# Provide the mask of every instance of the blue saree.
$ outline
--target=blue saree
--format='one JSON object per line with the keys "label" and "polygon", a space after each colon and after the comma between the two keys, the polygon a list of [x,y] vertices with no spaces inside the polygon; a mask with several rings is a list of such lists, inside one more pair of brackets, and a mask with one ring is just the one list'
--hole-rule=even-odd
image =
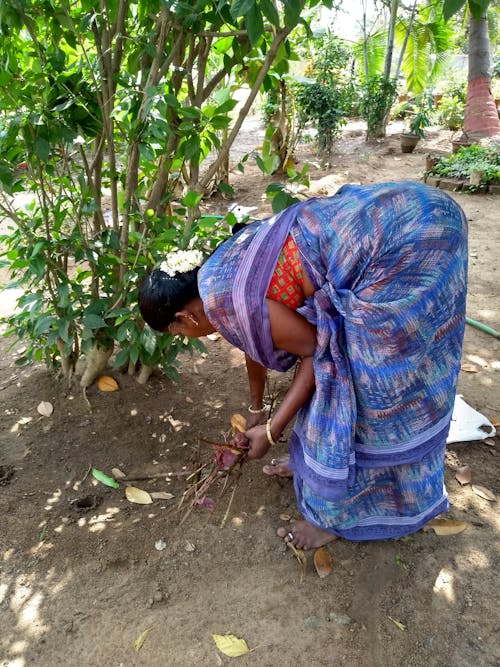
{"label": "blue saree", "polygon": [[382,539],[411,533],[448,507],[443,481],[444,449],[452,412],[464,330],[467,259],[466,220],[459,206],[447,194],[419,183],[403,182],[361,186],[343,186],[335,196],[298,203],[279,215],[249,226],[217,249],[199,271],[199,289],[208,318],[216,329],[229,341],[265,367],[285,371],[296,361],[293,356],[272,346],[265,296],[278,256],[287,235],[292,234],[300,253],[302,264],[316,292],[297,311],[317,328],[317,345],[313,360],[316,388],[308,403],[298,412],[290,439],[290,460],[299,510],[307,521],[344,538],[354,540]]}

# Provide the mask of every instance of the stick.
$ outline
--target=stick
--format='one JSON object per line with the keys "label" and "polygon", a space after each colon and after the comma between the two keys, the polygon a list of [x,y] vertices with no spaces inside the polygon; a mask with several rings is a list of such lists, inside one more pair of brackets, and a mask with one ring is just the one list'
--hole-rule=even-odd
{"label": "stick", "polygon": [[171,472],[165,472],[161,473],[147,474],[136,476],[126,476],[122,478],[115,480],[119,482],[140,481],[149,480],[160,478],[166,478],[173,477],[179,479],[193,474],[189,471],[183,471],[175,472]]}
{"label": "stick", "polygon": [[224,528],[225,525],[229,515],[230,510],[235,494],[238,484],[240,477],[238,477],[235,482],[226,511],[220,525],[220,528]]}

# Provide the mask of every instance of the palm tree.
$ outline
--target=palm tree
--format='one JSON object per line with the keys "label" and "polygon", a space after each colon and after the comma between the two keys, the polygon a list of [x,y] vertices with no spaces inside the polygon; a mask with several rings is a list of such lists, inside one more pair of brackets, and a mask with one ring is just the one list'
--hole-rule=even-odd
{"label": "palm tree", "polygon": [[[464,119],[464,133],[473,138],[488,137],[500,134],[500,124],[491,89],[491,64],[487,18],[486,13],[491,0],[468,0],[468,8],[470,13],[469,30],[469,53],[468,80],[466,104]],[[443,14],[446,21],[463,8],[467,0],[444,0]]]}
{"label": "palm tree", "polygon": [[493,136],[500,133],[500,126],[498,114],[491,89],[491,63],[488,32],[488,22],[485,12],[479,19],[470,15],[469,34],[469,42],[468,81],[466,103],[464,115],[464,133],[468,136],[474,138]]}

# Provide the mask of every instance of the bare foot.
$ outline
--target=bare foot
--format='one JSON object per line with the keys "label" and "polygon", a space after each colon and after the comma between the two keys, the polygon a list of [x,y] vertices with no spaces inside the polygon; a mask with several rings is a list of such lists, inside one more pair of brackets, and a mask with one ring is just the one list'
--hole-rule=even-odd
{"label": "bare foot", "polygon": [[289,460],[289,456],[279,458],[271,459],[270,464],[263,465],[263,470],[264,474],[271,476],[288,477],[293,477],[293,472],[288,468]]}
{"label": "bare foot", "polygon": [[296,548],[308,550],[318,548],[332,541],[338,539],[338,536],[317,527],[304,520],[292,522],[289,526],[278,528],[277,533],[279,537],[283,538],[286,543],[291,542]]}

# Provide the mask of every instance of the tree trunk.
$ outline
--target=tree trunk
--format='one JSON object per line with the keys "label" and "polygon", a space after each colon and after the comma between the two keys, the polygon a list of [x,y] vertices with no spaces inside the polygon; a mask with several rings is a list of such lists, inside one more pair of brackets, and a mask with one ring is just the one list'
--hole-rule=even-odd
{"label": "tree trunk", "polygon": [[488,25],[486,15],[482,15],[481,19],[470,18],[469,43],[469,63],[467,95],[464,117],[464,132],[468,137],[475,138],[493,136],[500,133],[499,119],[491,89],[490,53],[488,34]]}

